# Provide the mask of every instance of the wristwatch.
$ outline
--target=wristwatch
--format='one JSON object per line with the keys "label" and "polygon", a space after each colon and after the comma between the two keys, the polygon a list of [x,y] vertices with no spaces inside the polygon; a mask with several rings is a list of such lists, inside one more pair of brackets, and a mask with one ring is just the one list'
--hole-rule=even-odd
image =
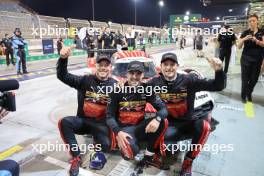
{"label": "wristwatch", "polygon": [[161,117],[157,116],[155,119],[159,122],[161,122],[162,118],[161,120]]}

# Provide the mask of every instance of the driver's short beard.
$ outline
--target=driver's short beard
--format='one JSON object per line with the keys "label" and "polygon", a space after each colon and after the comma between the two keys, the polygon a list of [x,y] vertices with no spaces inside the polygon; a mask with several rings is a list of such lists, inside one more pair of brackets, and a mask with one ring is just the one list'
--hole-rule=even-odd
{"label": "driver's short beard", "polygon": [[98,79],[103,80],[107,80],[109,76],[109,72],[105,77],[100,77],[99,74],[100,76],[99,72],[96,72],[96,75]]}
{"label": "driver's short beard", "polygon": [[167,77],[163,72],[163,74],[166,80],[167,79],[172,80],[176,78],[177,73],[176,72],[173,76]]}

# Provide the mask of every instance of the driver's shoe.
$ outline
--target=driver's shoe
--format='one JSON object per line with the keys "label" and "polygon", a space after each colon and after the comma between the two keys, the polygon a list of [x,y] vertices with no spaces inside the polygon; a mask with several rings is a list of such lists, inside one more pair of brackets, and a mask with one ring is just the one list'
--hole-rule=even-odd
{"label": "driver's shoe", "polygon": [[180,172],[180,175],[178,176],[192,176],[192,164],[193,160],[189,158],[186,157],[183,162],[182,168]]}

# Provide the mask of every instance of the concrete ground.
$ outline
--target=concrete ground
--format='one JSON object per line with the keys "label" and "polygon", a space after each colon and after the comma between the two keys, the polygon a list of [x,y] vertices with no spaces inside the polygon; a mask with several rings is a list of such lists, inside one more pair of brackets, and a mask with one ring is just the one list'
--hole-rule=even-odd
{"label": "concrete ground", "polygon": [[[38,153],[35,149],[45,145],[62,144],[57,127],[58,119],[67,116],[76,114],[77,104],[76,95],[76,91],[61,83],[56,77],[53,70],[49,74],[33,77],[20,82],[20,89],[16,91],[17,99],[17,111],[8,115],[2,122],[0,126],[1,131],[0,136],[0,159],[12,158],[18,161],[21,165],[21,176],[62,176],[67,175],[67,170],[69,166],[68,162],[70,158],[66,151],[59,152],[50,148],[49,152]],[[262,152],[262,146],[264,143],[264,130],[263,126],[264,122],[263,116],[264,112],[264,82],[258,82],[253,95],[253,105],[244,104],[239,100],[240,90],[240,69],[238,60],[231,65],[228,77],[227,87],[224,91],[212,94],[215,100],[215,107],[212,116],[220,122],[215,131],[210,135],[207,143],[210,148],[204,150],[194,162],[193,176],[263,176],[264,172],[261,164],[264,159],[264,155]],[[207,77],[213,77],[214,73],[204,58],[197,58],[195,52],[190,48],[180,50],[173,48],[154,48],[149,52],[158,63],[162,54],[168,51],[175,52],[178,56],[181,66],[194,68],[202,73]],[[109,175],[114,176],[129,175],[133,169],[133,163],[122,160],[118,153],[106,155],[108,161],[103,170],[95,172],[88,169],[81,169],[80,175]],[[166,175],[170,176],[177,175],[181,162],[178,160],[172,167],[170,171],[160,171],[154,168],[149,168],[144,171],[144,175],[158,175],[162,176]],[[85,69],[85,61],[81,58],[71,58],[72,73],[77,74],[82,74]],[[50,60],[48,61],[37,61],[30,66],[31,70],[40,70],[45,67],[54,69],[56,60]],[[224,151],[217,148],[222,144],[231,146],[232,151]],[[0,74],[6,74],[0,78],[10,77],[13,74],[9,71],[3,71],[1,66]],[[88,137],[78,136],[79,143],[87,143]],[[206,56],[212,54],[213,48],[210,46],[205,49]],[[251,112],[247,113],[249,105]]]}

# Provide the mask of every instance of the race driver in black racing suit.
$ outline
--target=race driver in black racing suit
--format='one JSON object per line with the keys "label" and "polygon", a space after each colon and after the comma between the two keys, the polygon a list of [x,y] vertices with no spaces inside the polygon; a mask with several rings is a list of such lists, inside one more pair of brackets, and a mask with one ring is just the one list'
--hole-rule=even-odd
{"label": "race driver in black racing suit", "polygon": [[[77,116],[71,116],[65,117],[60,120],[58,124],[60,133],[63,140],[65,144],[69,145],[70,153],[72,157],[71,162],[71,167],[69,172],[70,176],[77,176],[79,173],[79,168],[81,164],[80,150],[75,137],[75,134],[83,135],[86,134],[92,134],[95,142],[101,145],[102,151],[107,152],[114,148],[113,143],[111,139],[112,134],[110,130],[107,126],[105,122],[106,110],[108,99],[108,95],[104,94],[106,86],[113,86],[116,82],[115,80],[109,77],[111,70],[111,60],[110,56],[106,55],[98,55],[96,59],[96,71],[95,75],[89,75],[79,76],[68,73],[67,66],[68,62],[68,58],[71,52],[71,47],[64,47],[60,52],[60,57],[57,64],[57,76],[59,80],[71,87],[75,88],[78,92],[78,109]],[[100,90],[103,88],[103,91]]]}
{"label": "race driver in black racing suit", "polygon": [[[151,165],[164,170],[169,169],[164,165],[153,157],[156,149],[160,147],[160,140],[164,135],[166,129],[165,124],[166,119],[168,112],[165,105],[160,98],[153,93],[149,94],[147,93],[146,88],[147,85],[142,82],[144,75],[144,67],[142,62],[136,61],[132,61],[128,66],[127,78],[127,82],[124,83],[123,90],[130,90],[129,87],[131,88],[131,91],[126,91],[118,93],[114,93],[110,94],[110,101],[107,108],[107,125],[113,130],[116,135],[117,142],[123,158],[127,160],[133,159],[138,154],[139,150],[138,142],[143,140],[147,141],[147,146],[144,157],[140,165]],[[144,117],[146,104],[147,102],[157,109],[157,113],[156,117],[145,119]],[[139,93],[139,88],[145,89]]]}
{"label": "race driver in black racing suit", "polygon": [[[225,88],[226,80],[226,76],[222,69],[222,63],[219,58],[207,59],[212,66],[215,71],[215,79],[201,79],[196,76],[198,75],[190,74],[183,74],[177,73],[178,66],[178,62],[177,57],[174,53],[167,53],[162,56],[161,63],[161,72],[158,76],[153,78],[149,83],[153,86],[167,86],[167,93],[162,93],[158,96],[165,102],[169,114],[167,118],[169,122],[169,127],[164,136],[165,141],[179,141],[182,135],[189,134],[192,138],[192,144],[200,144],[199,146],[203,146],[207,139],[210,132],[210,113],[206,117],[197,119],[193,113],[194,111],[194,107],[195,93],[201,91],[220,91]],[[180,176],[192,176],[192,163],[202,149],[198,146],[197,150],[188,151],[185,157],[180,174]]]}

